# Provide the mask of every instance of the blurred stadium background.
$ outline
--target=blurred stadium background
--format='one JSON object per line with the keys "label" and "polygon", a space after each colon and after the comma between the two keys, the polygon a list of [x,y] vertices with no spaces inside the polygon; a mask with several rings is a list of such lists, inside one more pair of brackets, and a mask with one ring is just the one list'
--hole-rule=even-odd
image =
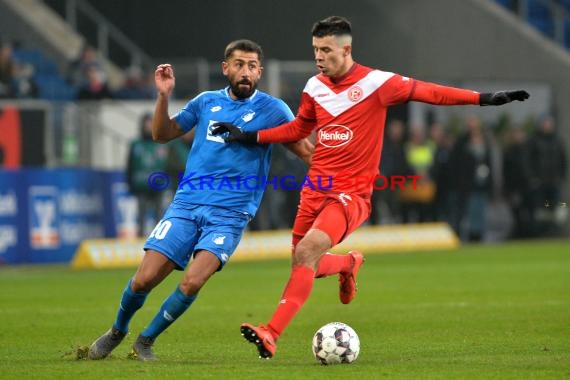
{"label": "blurred stadium background", "polygon": [[[355,59],[363,64],[425,80],[483,91],[520,88],[532,93],[529,101],[495,108],[463,107],[435,107],[416,103],[392,108],[388,123],[403,122],[405,169],[431,179],[427,196],[378,192],[370,224],[382,227],[411,223],[406,231],[420,231],[422,222],[447,222],[461,241],[482,243],[531,238],[568,238],[570,231],[566,205],[570,192],[567,162],[570,135],[570,0],[437,0],[273,1],[251,0],[204,1],[106,0],[0,0],[1,80],[0,105],[0,264],[70,262],[82,242],[92,239],[136,238],[138,218],[148,217],[151,226],[154,216],[137,215],[136,198],[129,192],[125,174],[130,143],[138,137],[142,116],[154,109],[153,71],[157,63],[173,63],[177,82],[169,112],[175,113],[186,101],[203,90],[224,87],[225,79],[219,71],[224,46],[233,39],[250,38],[262,44],[267,58],[261,88],[285,100],[295,112],[301,90],[314,71],[309,31],[314,21],[333,14],[346,16],[353,22]],[[270,189],[266,193],[262,207],[250,230],[285,230],[283,249],[287,249],[288,232],[294,216],[298,193]],[[469,128],[483,127],[488,160],[478,172],[458,144]],[[272,174],[303,176],[306,168],[277,147],[273,160]],[[539,127],[551,115],[557,134],[537,145]],[[395,162],[395,149],[384,153],[383,162]],[[477,172],[486,185],[478,187],[472,183]],[[438,125],[443,128],[443,140],[434,135]],[[172,195],[164,191],[164,203]]]}

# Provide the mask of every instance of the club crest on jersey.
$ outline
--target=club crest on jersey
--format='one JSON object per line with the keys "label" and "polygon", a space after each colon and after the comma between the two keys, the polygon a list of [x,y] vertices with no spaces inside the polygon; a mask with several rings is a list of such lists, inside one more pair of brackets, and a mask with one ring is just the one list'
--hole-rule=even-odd
{"label": "club crest on jersey", "polygon": [[357,102],[362,99],[363,95],[363,90],[357,85],[353,86],[347,90],[347,95],[350,101],[355,102]]}
{"label": "club crest on jersey", "polygon": [[248,122],[252,120],[255,114],[256,113],[252,110],[249,110],[241,117],[244,122]]}
{"label": "club crest on jersey", "polygon": [[317,134],[318,138],[318,142],[322,145],[328,148],[336,148],[345,145],[351,141],[353,137],[353,131],[349,128],[345,126],[336,124],[330,124],[320,129]]}

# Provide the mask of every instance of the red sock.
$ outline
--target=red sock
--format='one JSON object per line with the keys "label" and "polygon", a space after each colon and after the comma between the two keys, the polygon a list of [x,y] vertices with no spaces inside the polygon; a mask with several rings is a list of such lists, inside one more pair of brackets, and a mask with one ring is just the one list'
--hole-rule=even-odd
{"label": "red sock", "polygon": [[338,255],[327,252],[321,258],[317,270],[315,274],[315,278],[319,278],[337,274],[347,269],[351,263],[350,256],[346,255]]}
{"label": "red sock", "polygon": [[315,272],[310,268],[303,265],[295,265],[292,269],[291,275],[279,304],[268,324],[270,330],[276,339],[278,338],[309,297],[313,286]]}

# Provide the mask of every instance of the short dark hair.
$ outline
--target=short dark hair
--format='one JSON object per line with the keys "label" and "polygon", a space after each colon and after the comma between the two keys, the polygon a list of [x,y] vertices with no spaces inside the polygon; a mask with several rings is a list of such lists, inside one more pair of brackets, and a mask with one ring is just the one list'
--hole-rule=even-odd
{"label": "short dark hair", "polygon": [[236,49],[237,50],[248,52],[252,52],[257,53],[260,63],[263,59],[263,52],[261,46],[255,42],[245,39],[239,39],[241,40],[236,40],[229,43],[225,49],[224,56],[224,60],[228,60]]}
{"label": "short dark hair", "polygon": [[331,16],[319,21],[318,21],[313,25],[312,32],[312,36],[322,38],[320,37],[331,36],[352,35],[351,30],[351,24],[346,18],[339,16]]}

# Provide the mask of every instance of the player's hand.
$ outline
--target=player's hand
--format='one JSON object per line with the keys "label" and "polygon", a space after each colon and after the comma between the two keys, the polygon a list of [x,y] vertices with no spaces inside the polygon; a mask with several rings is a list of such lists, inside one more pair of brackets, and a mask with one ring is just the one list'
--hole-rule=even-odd
{"label": "player's hand", "polygon": [[217,122],[213,124],[213,128],[210,133],[215,136],[228,133],[228,136],[224,137],[225,142],[231,142],[235,141],[247,144],[257,144],[257,132],[244,132],[239,128],[231,123],[225,122]]}
{"label": "player's hand", "polygon": [[160,64],[155,71],[155,83],[157,90],[161,95],[170,96],[174,88],[175,84],[175,79],[173,69],[170,64]]}
{"label": "player's hand", "polygon": [[513,91],[501,91],[493,93],[480,93],[480,105],[483,106],[488,105],[492,105],[496,106],[505,104],[516,100],[519,101],[523,101],[529,98],[530,94],[524,90],[517,90]]}

